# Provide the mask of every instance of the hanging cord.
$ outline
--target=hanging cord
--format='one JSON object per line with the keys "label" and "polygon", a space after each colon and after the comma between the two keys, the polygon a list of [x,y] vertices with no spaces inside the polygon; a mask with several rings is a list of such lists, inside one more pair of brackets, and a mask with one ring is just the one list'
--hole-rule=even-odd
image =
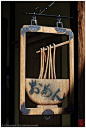
{"label": "hanging cord", "polygon": [[42,58],[43,60],[42,53],[43,52],[41,47],[40,52],[41,53],[40,56],[41,61],[40,66],[40,70],[39,79],[41,79],[41,75],[42,67],[42,60],[43,62]]}
{"label": "hanging cord", "polygon": [[46,8],[42,10],[39,14],[41,14],[50,8],[55,2],[56,1],[53,2],[46,7]]}
{"label": "hanging cord", "polygon": [[53,44],[54,48],[53,53],[53,67],[54,79],[56,79],[56,75],[55,68],[55,54],[56,48],[54,42]]}
{"label": "hanging cord", "polygon": [[43,70],[44,66],[44,48],[45,47],[41,48],[41,61],[40,72],[39,79],[42,79],[43,73],[44,68]]}
{"label": "hanging cord", "polygon": [[51,75],[51,79],[53,79],[53,72],[52,61],[52,57],[51,48],[51,44],[50,46],[50,65]]}
{"label": "hanging cord", "polygon": [[46,55],[44,51],[44,46],[43,48],[43,57],[42,66],[41,79],[43,78],[44,71],[44,67]]}
{"label": "hanging cord", "polygon": [[48,68],[49,56],[49,47],[47,45],[47,59],[45,72],[44,77],[45,80],[47,77],[47,72]]}
{"label": "hanging cord", "polygon": [[42,49],[42,55],[41,53],[42,59],[41,68],[41,72],[40,79],[42,79],[43,74],[44,62],[44,46]]}
{"label": "hanging cord", "polygon": [[43,48],[41,48],[40,52],[41,50],[41,58],[40,56],[41,61],[40,66],[40,70],[39,79],[42,79],[43,77],[44,72],[44,68],[46,61],[46,55],[44,50],[44,46]]}
{"label": "hanging cord", "polygon": [[[56,79],[56,72],[55,72],[55,51],[56,51],[56,47],[55,44],[53,43],[53,47],[55,48],[53,49],[53,56],[52,56],[52,53],[51,53],[51,45],[49,45],[49,47],[47,46],[47,60],[46,60],[46,53],[45,54],[44,47],[40,49],[41,57],[40,58],[41,59],[41,63],[40,63],[40,74],[39,74],[39,79],[46,79],[47,78],[47,72],[48,72],[48,79],[53,79],[53,78]],[[45,67],[45,63],[46,63],[46,67]],[[53,57],[53,58],[52,58]],[[48,68],[49,67],[49,68]]]}
{"label": "hanging cord", "polygon": [[50,45],[49,47],[49,66],[48,75],[48,79],[50,79]]}

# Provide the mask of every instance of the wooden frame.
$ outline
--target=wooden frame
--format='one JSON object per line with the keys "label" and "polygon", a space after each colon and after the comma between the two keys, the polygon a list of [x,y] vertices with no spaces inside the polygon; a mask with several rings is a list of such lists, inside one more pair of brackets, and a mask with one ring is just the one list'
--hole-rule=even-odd
{"label": "wooden frame", "polygon": [[[45,112],[46,110],[51,111],[50,114],[51,116],[52,112],[54,114],[62,114],[71,113],[73,111],[74,97],[74,92],[73,94],[74,86],[74,44],[73,31],[72,33],[71,29],[62,28],[56,27],[47,27],[35,25],[25,25],[21,28],[20,35],[20,109],[22,113],[22,114],[27,115],[45,115],[49,114]],[[45,33],[62,34],[69,35],[69,75],[70,73],[69,78],[69,80],[67,79],[69,83],[69,104],[67,108],[63,108],[53,107],[52,105],[44,107],[45,106],[38,108],[26,108],[25,105],[25,83],[26,85],[28,80],[29,82],[29,79],[27,78],[25,78],[25,62],[26,58],[25,60],[26,50],[26,32],[41,32]]]}

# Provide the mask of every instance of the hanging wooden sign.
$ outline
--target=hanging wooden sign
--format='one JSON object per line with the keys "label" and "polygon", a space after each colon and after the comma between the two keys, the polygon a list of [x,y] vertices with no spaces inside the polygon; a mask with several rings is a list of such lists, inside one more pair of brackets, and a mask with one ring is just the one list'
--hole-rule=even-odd
{"label": "hanging wooden sign", "polygon": [[[20,109],[23,115],[43,115],[62,114],[69,113],[72,111],[71,106],[73,106],[73,101],[74,97],[73,93],[74,87],[74,42],[73,33],[71,30],[71,29],[56,27],[47,27],[35,25],[25,25],[21,28],[20,35]],[[47,48],[42,48],[38,51],[36,51],[37,55],[39,53],[41,58],[40,59],[40,70],[38,79],[32,78],[25,78],[25,66],[26,60],[26,32],[36,32],[41,33],[39,32],[45,33],[60,34],[65,35],[69,35],[69,41],[64,42],[56,45],[54,43],[53,46],[47,46]],[[65,45],[65,44],[69,44],[69,79],[56,79],[56,75],[55,68],[56,67],[55,62],[55,56],[56,48]],[[25,105],[25,90],[30,100],[37,104],[37,108],[26,108]],[[67,108],[58,107],[58,104],[62,102],[69,94],[69,104]],[[53,52],[50,51],[52,50]],[[46,54],[45,52],[46,50]]]}

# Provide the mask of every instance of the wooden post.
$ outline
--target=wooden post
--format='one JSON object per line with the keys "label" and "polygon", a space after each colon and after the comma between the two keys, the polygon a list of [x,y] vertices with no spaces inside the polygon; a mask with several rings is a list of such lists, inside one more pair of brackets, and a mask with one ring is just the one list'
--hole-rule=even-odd
{"label": "wooden post", "polygon": [[78,98],[79,96],[78,101],[78,119],[84,119],[84,115],[85,111],[84,113],[85,107],[84,109],[85,104],[84,106],[85,100],[85,2],[83,1],[79,1],[78,4]]}

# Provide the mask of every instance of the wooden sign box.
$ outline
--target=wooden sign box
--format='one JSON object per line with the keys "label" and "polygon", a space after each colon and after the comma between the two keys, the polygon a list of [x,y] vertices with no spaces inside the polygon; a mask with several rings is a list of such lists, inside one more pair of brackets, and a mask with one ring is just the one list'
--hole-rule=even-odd
{"label": "wooden sign box", "polygon": [[[22,114],[27,115],[46,115],[59,114],[63,114],[70,113],[73,111],[74,97],[74,92],[73,94],[74,86],[74,43],[73,32],[69,29],[57,27],[47,27],[35,25],[25,25],[21,28],[20,35],[20,109],[22,113]],[[25,78],[25,72],[26,54],[26,32],[36,32],[49,33],[58,34],[69,35],[69,71],[69,79],[39,79],[29,78]],[[38,104],[37,107],[38,108],[26,108],[25,105],[25,90],[26,90],[28,97],[34,102]],[[66,96],[69,95],[68,107],[64,108],[56,106],[63,101]],[[46,97],[44,96],[43,95],[44,88],[49,86],[48,91],[49,91]],[[35,93],[33,93],[33,87],[35,87]],[[55,93],[58,93],[59,95],[58,97]]]}

